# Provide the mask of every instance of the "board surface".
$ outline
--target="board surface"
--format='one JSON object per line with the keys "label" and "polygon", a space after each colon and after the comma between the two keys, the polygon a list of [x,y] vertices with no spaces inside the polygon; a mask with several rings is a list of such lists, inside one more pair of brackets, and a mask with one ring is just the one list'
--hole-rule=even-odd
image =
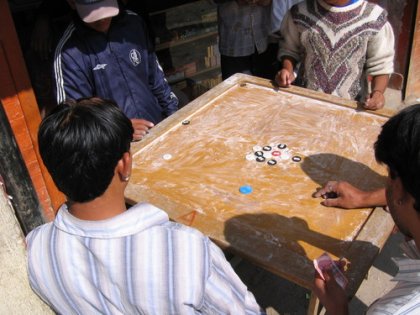
{"label": "board surface", "polygon": [[[377,246],[356,239],[372,214],[373,209],[346,210],[322,207],[319,199],[311,198],[316,189],[329,180],[346,180],[363,189],[375,189],[384,185],[386,170],[374,160],[373,146],[382,124],[388,119],[382,115],[355,110],[352,103],[340,105],[341,100],[302,89],[276,89],[267,81],[237,74],[157,126],[147,138],[133,147],[133,172],[126,195],[132,202],[147,201],[167,211],[171,219],[198,229],[221,245],[247,257],[270,270],[306,286],[309,279],[313,274],[312,260],[326,251],[335,257],[352,256],[352,247]],[[286,144],[289,151],[289,159],[277,159],[276,165],[246,159],[246,155],[254,153],[253,147],[270,145],[274,149],[279,144]],[[252,186],[252,193],[242,194],[238,189],[244,185]],[[291,157],[296,155],[302,158],[302,162],[292,162]],[[293,265],[286,268],[280,264]]]}

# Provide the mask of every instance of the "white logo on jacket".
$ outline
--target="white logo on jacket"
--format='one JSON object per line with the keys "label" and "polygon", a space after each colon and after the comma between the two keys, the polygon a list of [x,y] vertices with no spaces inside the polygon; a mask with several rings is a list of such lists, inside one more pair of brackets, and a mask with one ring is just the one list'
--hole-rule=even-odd
{"label": "white logo on jacket", "polygon": [[134,66],[136,66],[141,63],[141,55],[138,50],[134,49],[133,48],[130,52],[129,56],[131,61]]}
{"label": "white logo on jacket", "polygon": [[94,71],[97,70],[106,69],[104,68],[108,65],[106,64],[97,64],[93,69]]}

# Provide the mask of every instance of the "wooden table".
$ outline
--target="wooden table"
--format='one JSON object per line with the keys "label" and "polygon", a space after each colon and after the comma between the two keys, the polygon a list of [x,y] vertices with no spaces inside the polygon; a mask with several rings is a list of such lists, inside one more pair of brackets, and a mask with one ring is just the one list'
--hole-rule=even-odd
{"label": "wooden table", "polygon": [[[372,209],[344,210],[320,206],[320,200],[311,196],[316,189],[329,180],[346,180],[363,189],[374,189],[384,185],[386,170],[374,161],[373,146],[381,126],[387,119],[388,112],[368,112],[356,110],[356,103],[321,93],[295,87],[279,90],[268,81],[238,73],[198,98],[152,129],[148,136],[132,146],[133,162],[132,177],[126,191],[128,203],[147,201],[167,211],[171,219],[198,229],[221,246],[280,276],[307,288],[311,288],[314,271],[312,260],[326,251],[333,257],[345,257],[352,263],[346,275],[349,279],[348,294],[353,296],[389,235],[393,226],[392,218],[380,208]],[[276,165],[246,159],[247,154],[254,155],[254,146],[268,146],[280,152],[285,159],[277,159]],[[242,194],[238,189],[245,185],[251,186],[252,193]],[[317,298],[311,298],[309,313],[316,308]],[[288,154],[276,148],[277,144],[287,144]],[[291,161],[292,156],[301,156],[302,162]]]}

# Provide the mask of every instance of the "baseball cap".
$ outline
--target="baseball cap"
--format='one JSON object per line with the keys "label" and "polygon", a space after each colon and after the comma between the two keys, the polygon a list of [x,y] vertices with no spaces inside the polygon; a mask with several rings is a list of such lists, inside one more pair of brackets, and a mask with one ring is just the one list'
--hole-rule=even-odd
{"label": "baseball cap", "polygon": [[118,15],[119,11],[118,0],[75,0],[75,4],[78,14],[83,21],[89,23],[97,21],[105,18],[112,17]]}

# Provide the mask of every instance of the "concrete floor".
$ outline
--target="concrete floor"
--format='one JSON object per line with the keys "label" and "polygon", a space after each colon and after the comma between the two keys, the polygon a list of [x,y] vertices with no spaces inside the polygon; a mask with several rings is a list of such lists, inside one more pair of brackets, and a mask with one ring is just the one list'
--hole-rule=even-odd
{"label": "concrete floor", "polygon": [[[310,291],[274,275],[245,261],[235,257],[231,262],[236,272],[247,286],[250,291],[254,294],[258,302],[266,311],[270,315],[305,315],[309,303]],[[394,287],[395,283],[391,280],[397,271],[396,265],[392,262],[391,257],[402,257],[402,253],[398,245],[403,241],[401,234],[396,234],[390,236],[383,249],[376,259],[367,276],[360,287],[356,295],[351,301],[349,306],[350,314],[364,314],[370,304]]]}

